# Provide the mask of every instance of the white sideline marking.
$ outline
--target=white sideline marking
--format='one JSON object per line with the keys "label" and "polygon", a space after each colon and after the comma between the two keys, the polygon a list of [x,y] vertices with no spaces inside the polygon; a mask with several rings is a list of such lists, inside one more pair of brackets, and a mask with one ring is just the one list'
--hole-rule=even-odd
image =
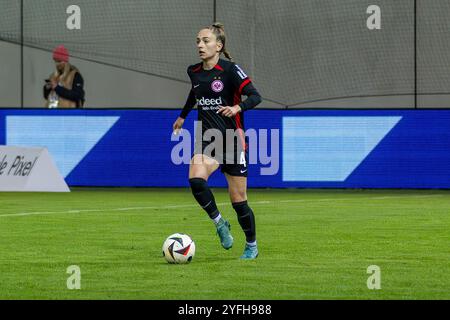
{"label": "white sideline marking", "polygon": [[[6,214],[1,214],[0,217],[16,217],[20,216],[43,215],[59,214],[82,213],[107,212],[123,211],[144,210],[166,209],[199,207],[199,204],[190,204],[188,205],[167,205],[159,206],[137,207],[114,208],[108,209],[86,209],[74,210],[58,211],[36,212],[30,212]],[[435,197],[446,196],[442,194],[437,194],[433,195],[411,196],[408,195],[402,196],[387,196],[377,197],[355,198],[336,198],[314,199],[300,199],[290,200],[268,201],[252,201],[251,205],[273,204],[280,203],[314,202],[333,201],[347,201],[370,200],[376,200],[400,198],[418,198]],[[228,202],[221,203],[217,203],[217,205],[226,205],[231,204]]]}

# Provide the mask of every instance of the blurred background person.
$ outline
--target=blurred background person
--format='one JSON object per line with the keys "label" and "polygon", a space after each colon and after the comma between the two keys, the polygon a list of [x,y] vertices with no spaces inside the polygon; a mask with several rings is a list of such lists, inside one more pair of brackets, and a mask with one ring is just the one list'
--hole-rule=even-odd
{"label": "blurred background person", "polygon": [[55,63],[56,70],[45,80],[46,82],[43,89],[44,97],[46,101],[45,106],[47,108],[79,108],[83,107],[85,99],[84,84],[84,80],[79,70],[74,66],[69,63],[69,52],[62,44],[54,49],[53,54],[53,59]]}

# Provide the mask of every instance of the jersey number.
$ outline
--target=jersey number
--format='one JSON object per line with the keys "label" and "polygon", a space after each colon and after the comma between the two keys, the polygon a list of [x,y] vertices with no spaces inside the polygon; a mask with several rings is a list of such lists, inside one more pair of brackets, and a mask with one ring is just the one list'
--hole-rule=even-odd
{"label": "jersey number", "polygon": [[246,166],[245,153],[243,152],[241,152],[240,158],[240,162],[241,166],[243,164],[245,168]]}

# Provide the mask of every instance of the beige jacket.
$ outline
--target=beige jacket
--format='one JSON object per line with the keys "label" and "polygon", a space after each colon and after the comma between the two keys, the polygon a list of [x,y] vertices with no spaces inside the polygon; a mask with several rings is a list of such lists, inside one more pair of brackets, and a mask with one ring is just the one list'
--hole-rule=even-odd
{"label": "beige jacket", "polygon": [[[68,90],[72,90],[74,77],[77,72],[79,72],[76,67],[67,63],[64,71],[61,75],[56,71],[51,74],[49,78],[50,80],[55,82],[60,83]],[[58,108],[77,108],[77,103],[73,101],[64,99],[64,98],[58,96]],[[46,108],[48,108],[50,104],[49,98],[47,99],[45,105]],[[50,93],[49,97],[56,93],[53,89]]]}

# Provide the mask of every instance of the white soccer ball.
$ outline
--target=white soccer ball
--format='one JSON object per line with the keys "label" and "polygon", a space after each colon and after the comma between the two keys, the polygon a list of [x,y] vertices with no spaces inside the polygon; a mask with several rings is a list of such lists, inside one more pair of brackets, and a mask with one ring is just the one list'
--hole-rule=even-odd
{"label": "white soccer ball", "polygon": [[169,236],[165,241],[162,248],[164,258],[165,258],[168,263],[177,264],[183,264],[190,263],[193,258],[195,254],[195,244],[191,237],[185,234],[180,233],[176,233]]}

